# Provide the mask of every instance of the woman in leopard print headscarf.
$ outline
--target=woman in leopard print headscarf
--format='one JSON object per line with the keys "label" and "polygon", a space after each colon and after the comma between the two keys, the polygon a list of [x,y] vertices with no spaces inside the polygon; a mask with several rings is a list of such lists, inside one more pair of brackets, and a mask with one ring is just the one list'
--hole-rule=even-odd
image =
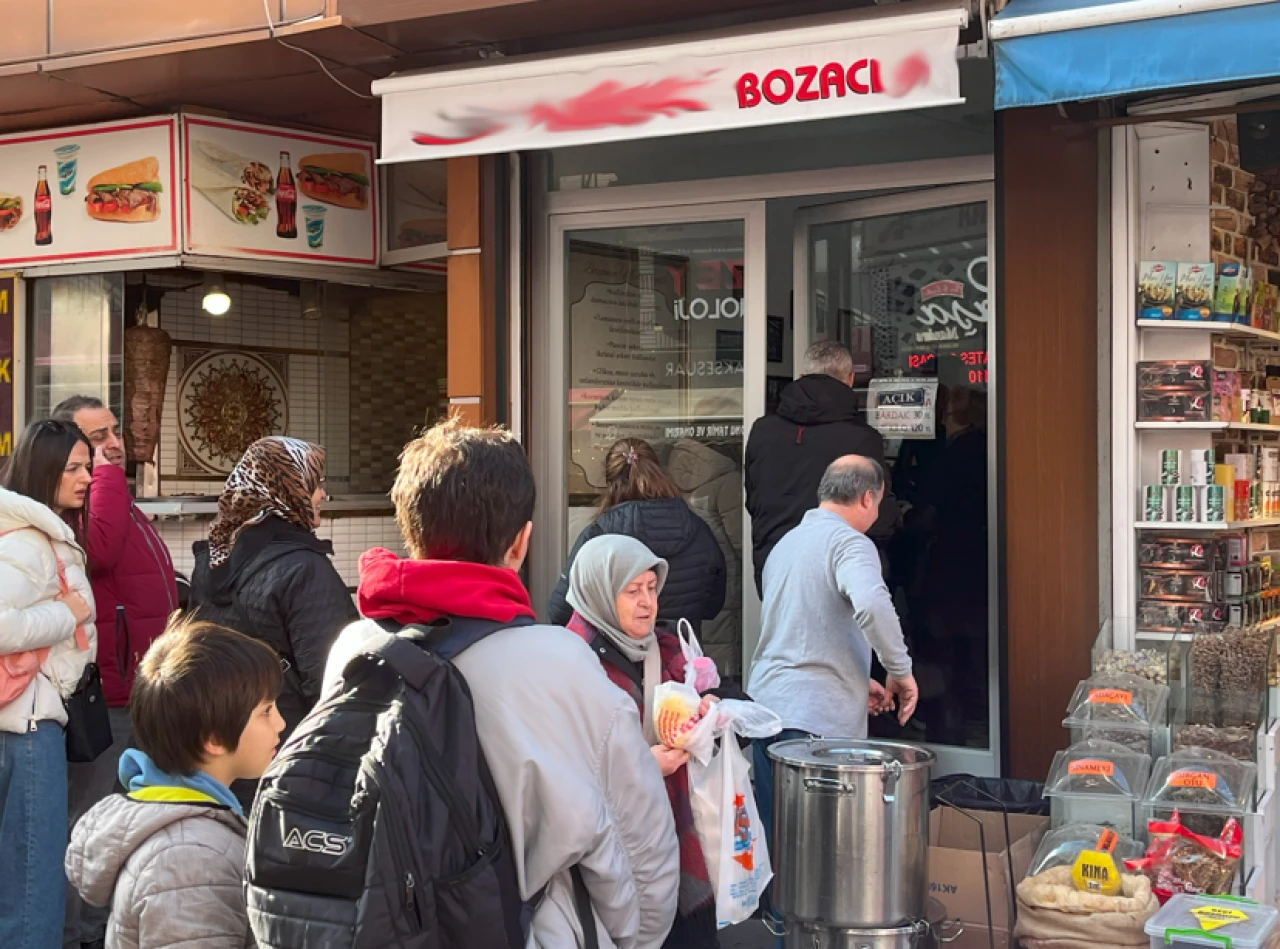
{"label": "woman in leopard print headscarf", "polygon": [[307,531],[312,531],[319,526],[319,503],[323,498],[325,452],[323,448],[294,438],[271,436],[257,441],[248,448],[228,479],[218,505],[218,512],[210,531],[210,564],[214,570],[227,561],[237,538],[244,528],[274,515]]}
{"label": "woman in leopard print headscarf", "polygon": [[[191,604],[201,619],[224,625],[264,641],[279,653],[285,672],[285,685],[277,704],[286,724],[283,742],[319,698],[322,677],[329,650],[344,626],[358,618],[349,590],[331,562],[332,544],[315,536],[324,490],[324,448],[292,438],[273,436],[251,444],[227,480],[207,542],[194,544],[196,563],[192,578]],[[232,788],[248,811],[256,786],[238,781]]]}

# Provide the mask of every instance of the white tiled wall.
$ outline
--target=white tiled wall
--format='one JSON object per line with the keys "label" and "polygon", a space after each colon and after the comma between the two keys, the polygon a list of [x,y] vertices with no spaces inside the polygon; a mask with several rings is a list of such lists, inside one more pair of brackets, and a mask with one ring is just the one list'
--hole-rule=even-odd
{"label": "white tiled wall", "polygon": [[[227,287],[234,303],[225,316],[212,317],[201,309],[202,286],[167,292],[161,302],[160,325],[179,344],[210,342],[252,350],[263,347],[318,351],[335,355],[288,354],[288,434],[326,447],[329,493],[340,494],[348,492],[350,467],[350,400],[349,323],[339,318],[303,319],[298,297],[280,290],[232,281]],[[175,351],[167,383],[159,452],[162,495],[216,494],[220,488],[208,480],[177,478],[178,438],[177,396],[181,372]]]}
{"label": "white tiled wall", "polygon": [[[316,535],[333,543],[335,552],[333,562],[348,586],[355,588],[358,580],[358,559],[366,550],[377,547],[384,547],[403,555],[405,552],[395,520],[389,516],[323,519]],[[169,548],[177,570],[189,577],[194,564],[191,548],[195,541],[206,539],[211,520],[162,520],[155,523],[157,529]]]}

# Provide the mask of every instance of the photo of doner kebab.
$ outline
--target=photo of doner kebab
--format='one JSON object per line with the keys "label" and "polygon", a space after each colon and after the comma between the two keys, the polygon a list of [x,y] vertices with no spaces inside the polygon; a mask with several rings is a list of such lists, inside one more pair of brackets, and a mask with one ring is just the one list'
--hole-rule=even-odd
{"label": "photo of doner kebab", "polygon": [[90,217],[99,220],[126,223],[150,222],[158,219],[163,188],[159,180],[159,163],[156,157],[148,157],[100,172],[87,182],[86,211]]}
{"label": "photo of doner kebab", "polygon": [[0,231],[11,230],[20,222],[23,210],[23,199],[19,196],[4,193],[0,193]]}
{"label": "photo of doner kebab", "polygon": [[192,140],[192,160],[194,164],[203,164],[218,171],[245,186],[266,194],[273,194],[276,190],[271,168],[266,164],[241,155],[214,142],[205,140]]}
{"label": "photo of doner kebab", "polygon": [[368,207],[368,196],[369,180],[365,156],[354,152],[307,155],[300,159],[297,186],[300,192],[308,198],[335,206],[362,210]]}
{"label": "photo of doner kebab", "polygon": [[208,163],[195,160],[189,172],[192,187],[198,191],[211,203],[235,222],[244,225],[257,225],[267,218],[270,206],[267,196],[261,191],[245,186],[241,182]]}

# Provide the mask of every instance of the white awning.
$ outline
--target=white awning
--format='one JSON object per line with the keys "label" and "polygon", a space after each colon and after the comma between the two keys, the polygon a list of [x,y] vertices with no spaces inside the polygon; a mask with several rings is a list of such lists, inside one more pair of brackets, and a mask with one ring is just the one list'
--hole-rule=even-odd
{"label": "white awning", "polygon": [[940,0],[878,7],[839,17],[787,21],[751,31],[697,35],[672,41],[550,57],[532,57],[395,76],[373,83],[373,91],[383,99],[381,162],[389,163],[646,138],[948,105],[961,102],[956,54],[960,29],[968,23],[968,0]]}

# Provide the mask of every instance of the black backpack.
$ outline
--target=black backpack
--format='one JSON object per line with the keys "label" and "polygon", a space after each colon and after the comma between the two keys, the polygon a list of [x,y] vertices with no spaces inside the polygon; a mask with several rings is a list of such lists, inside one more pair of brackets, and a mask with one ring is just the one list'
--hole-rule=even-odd
{"label": "black backpack", "polygon": [[342,691],[327,695],[299,726],[261,780],[247,841],[246,891],[250,925],[261,949],[452,949],[519,949],[534,908],[521,900],[507,824],[477,737],[471,693],[451,659],[493,632],[532,621],[504,623],[455,618],[373,635],[345,669]]}

